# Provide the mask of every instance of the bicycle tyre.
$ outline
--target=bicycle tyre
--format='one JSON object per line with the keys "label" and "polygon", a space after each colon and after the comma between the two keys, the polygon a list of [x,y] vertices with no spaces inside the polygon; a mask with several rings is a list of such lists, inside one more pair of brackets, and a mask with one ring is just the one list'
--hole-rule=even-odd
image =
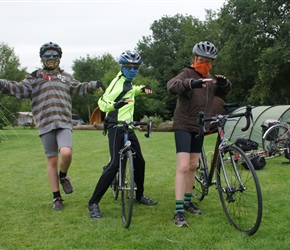
{"label": "bicycle tyre", "polygon": [[287,137],[288,132],[288,128],[283,125],[279,124],[271,127],[264,133],[262,140],[262,146],[264,150],[268,151],[268,153],[271,157],[271,155],[276,156],[282,155],[284,152],[284,148],[286,144]]}
{"label": "bicycle tyre", "polygon": [[262,218],[262,195],[260,186],[256,172],[251,162],[245,153],[239,147],[232,145],[226,145],[220,155],[219,159],[218,157],[216,173],[217,189],[221,203],[227,218],[236,229],[249,235],[253,235],[259,228]]}
{"label": "bicycle tyre", "polygon": [[114,179],[111,184],[112,193],[115,201],[116,200],[118,199],[119,189],[119,171],[118,171]]}
{"label": "bicycle tyre", "polygon": [[122,216],[122,220],[125,228],[128,228],[131,222],[133,210],[134,196],[135,185],[134,182],[134,172],[133,157],[132,152],[133,151],[129,150],[126,153],[126,157],[123,158],[122,166],[121,189],[121,198]]}
{"label": "bicycle tyre", "polygon": [[203,149],[202,148],[202,152],[201,152],[198,166],[196,170],[195,177],[195,181],[192,192],[192,197],[193,197],[198,200],[201,201],[204,199],[205,195],[207,195],[208,191],[207,181],[208,171],[206,159]]}

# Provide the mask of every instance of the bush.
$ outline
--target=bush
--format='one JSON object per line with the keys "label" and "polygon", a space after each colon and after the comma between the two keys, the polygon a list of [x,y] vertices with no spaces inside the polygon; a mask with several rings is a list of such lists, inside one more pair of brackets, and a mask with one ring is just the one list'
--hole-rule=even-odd
{"label": "bush", "polygon": [[148,122],[150,118],[152,121],[152,126],[155,130],[163,121],[162,117],[155,115],[157,116],[151,116],[149,117],[145,115],[142,119],[142,121],[147,122]]}

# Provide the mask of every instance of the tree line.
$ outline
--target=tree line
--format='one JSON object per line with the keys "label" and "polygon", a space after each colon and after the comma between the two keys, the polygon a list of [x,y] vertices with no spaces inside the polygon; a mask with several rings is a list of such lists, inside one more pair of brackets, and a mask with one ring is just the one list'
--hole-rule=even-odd
{"label": "tree line", "polygon": [[[216,45],[219,51],[218,56],[214,63],[211,73],[224,74],[233,84],[233,90],[223,99],[229,103],[236,103],[241,106],[246,104],[259,105],[276,105],[289,104],[290,92],[290,2],[285,0],[227,0],[218,11],[206,10],[206,17],[204,22],[191,15],[185,15],[177,14],[173,16],[166,16],[154,21],[150,27],[151,35],[141,37],[135,48],[143,58],[143,63],[140,68],[138,77],[134,80],[134,84],[150,85],[154,92],[149,98],[140,96],[136,104],[136,110],[134,119],[141,119],[144,115],[153,116],[158,116],[165,120],[170,120],[175,108],[175,97],[169,95],[166,88],[167,81],[174,76],[184,67],[192,64],[192,48],[198,41],[209,41]],[[110,54],[104,54],[96,57],[88,55],[84,58],[74,60],[72,68],[74,77],[82,82],[94,79],[100,79],[107,87],[120,69],[117,59]],[[27,73],[25,68],[20,68],[19,59],[15,56],[13,48],[3,42],[0,46],[0,78],[18,81],[22,80]],[[97,102],[100,94],[95,94],[85,97],[78,97],[73,99],[73,108],[88,123],[90,114],[97,106]],[[29,101],[18,101],[0,94],[0,110],[7,115],[20,111],[29,110]]]}

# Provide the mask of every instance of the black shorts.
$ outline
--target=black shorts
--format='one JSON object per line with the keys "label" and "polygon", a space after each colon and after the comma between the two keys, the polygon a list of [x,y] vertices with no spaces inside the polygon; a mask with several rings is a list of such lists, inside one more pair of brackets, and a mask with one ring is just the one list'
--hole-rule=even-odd
{"label": "black shorts", "polygon": [[199,134],[195,132],[191,132],[180,130],[175,130],[174,132],[176,148],[176,153],[182,152],[193,153],[200,153],[202,148],[203,142],[203,137],[201,138],[196,138],[196,135]]}

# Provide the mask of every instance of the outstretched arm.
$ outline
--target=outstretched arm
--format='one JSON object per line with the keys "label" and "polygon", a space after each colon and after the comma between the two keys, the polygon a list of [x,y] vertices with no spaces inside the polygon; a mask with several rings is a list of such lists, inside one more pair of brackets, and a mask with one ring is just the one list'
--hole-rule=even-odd
{"label": "outstretched arm", "polygon": [[1,90],[3,94],[7,94],[8,95],[13,96],[19,99],[25,99],[30,97],[32,91],[31,90],[31,86],[28,80],[26,79],[18,83],[19,82],[4,80],[6,79],[0,79],[0,92]]}
{"label": "outstretched arm", "polygon": [[85,82],[82,83],[73,78],[71,81],[70,85],[71,87],[71,91],[73,95],[77,95],[81,96],[86,94],[88,93],[92,93],[97,90],[100,92],[101,92],[105,91],[105,87],[101,81],[97,81]]}

